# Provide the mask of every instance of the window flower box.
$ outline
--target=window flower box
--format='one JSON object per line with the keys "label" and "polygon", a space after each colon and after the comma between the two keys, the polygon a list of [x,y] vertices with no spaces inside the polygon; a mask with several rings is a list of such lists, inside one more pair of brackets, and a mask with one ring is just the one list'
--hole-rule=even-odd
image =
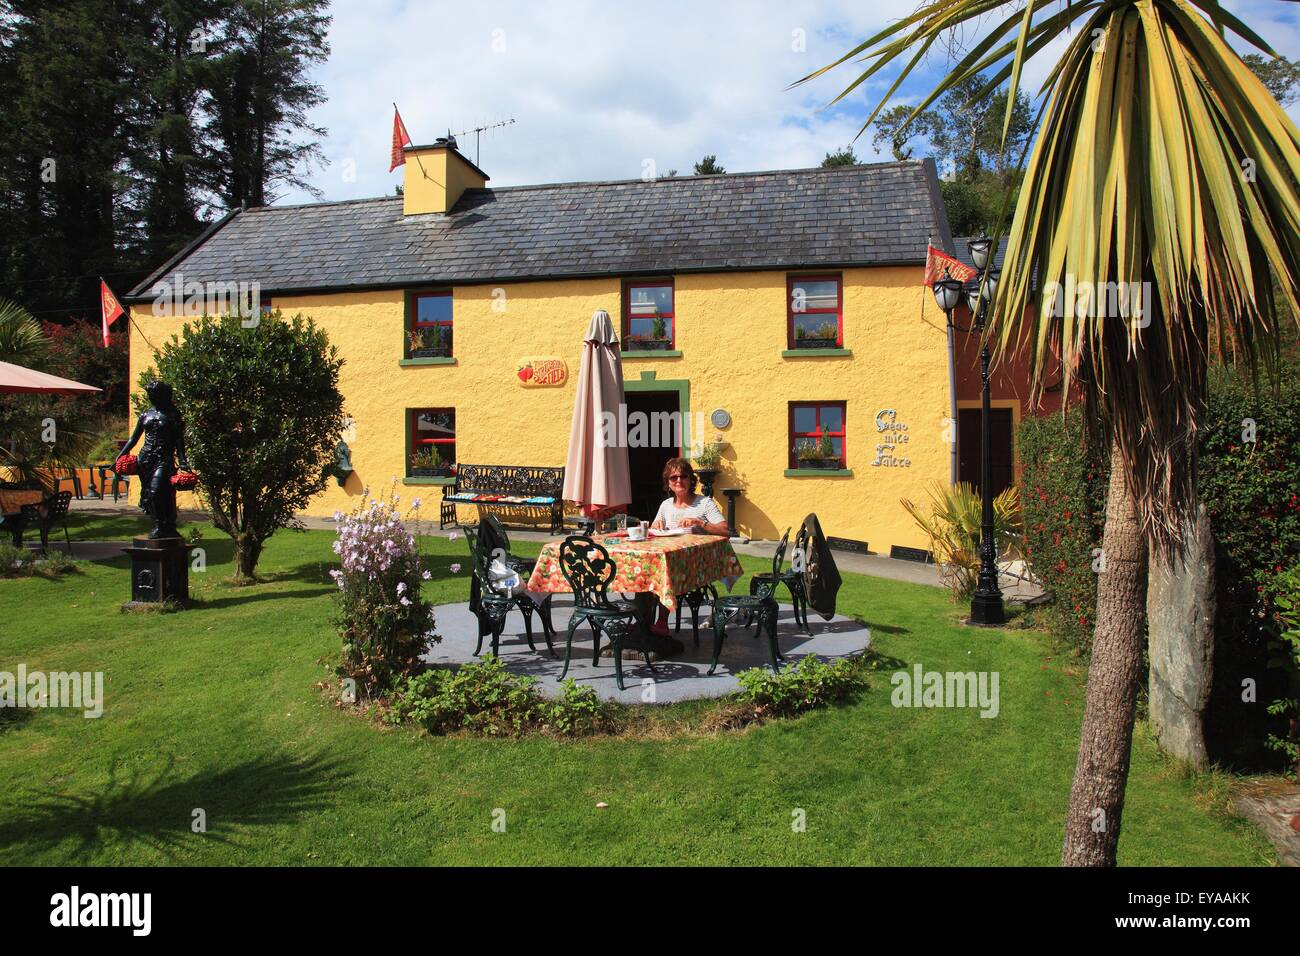
{"label": "window flower box", "polygon": [[631,338],[627,341],[626,350],[631,351],[666,351],[670,349],[672,344],[670,339],[655,339]]}
{"label": "window flower box", "polygon": [[414,467],[410,469],[410,473],[408,477],[453,477],[453,470],[451,466],[442,466],[440,467]]}
{"label": "window flower box", "polygon": [[800,470],[841,470],[844,466],[839,458],[815,458],[813,459],[799,459],[796,467]]}

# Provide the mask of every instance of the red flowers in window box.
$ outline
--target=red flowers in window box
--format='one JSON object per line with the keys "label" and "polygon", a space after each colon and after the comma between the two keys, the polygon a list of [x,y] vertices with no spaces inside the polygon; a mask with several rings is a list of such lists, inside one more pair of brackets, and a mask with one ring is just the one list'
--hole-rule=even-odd
{"label": "red flowers in window box", "polygon": [[119,457],[115,462],[113,470],[119,475],[135,475],[138,471],[138,458],[134,455],[126,454]]}
{"label": "red flowers in window box", "polygon": [[171,484],[178,490],[191,490],[196,487],[199,481],[198,475],[192,472],[179,472],[170,478]]}

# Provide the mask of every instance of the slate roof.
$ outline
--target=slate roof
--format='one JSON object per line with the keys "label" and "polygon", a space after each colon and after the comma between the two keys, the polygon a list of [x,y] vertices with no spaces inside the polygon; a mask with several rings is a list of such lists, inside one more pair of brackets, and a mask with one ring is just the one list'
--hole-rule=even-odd
{"label": "slate roof", "polygon": [[182,272],[184,282],[260,282],[262,294],[615,275],[923,263],[928,238],[947,249],[952,247],[932,161],[926,160],[842,167],[638,180],[467,190],[450,212],[404,216],[401,196],[308,205],[254,208],[230,214],[133,290],[127,301],[145,301],[152,285]]}

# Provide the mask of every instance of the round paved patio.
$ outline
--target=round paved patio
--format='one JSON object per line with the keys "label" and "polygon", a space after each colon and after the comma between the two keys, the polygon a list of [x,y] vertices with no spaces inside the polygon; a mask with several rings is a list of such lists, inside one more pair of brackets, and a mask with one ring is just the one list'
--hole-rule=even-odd
{"label": "round paved patio", "polygon": [[[623,654],[625,690],[619,691],[615,680],[613,658],[603,653],[598,666],[592,666],[592,636],[585,623],[575,631],[572,659],[568,674],[580,686],[591,686],[603,698],[629,704],[648,702],[661,703],[723,696],[740,689],[735,676],[741,670],[768,665],[766,637],[755,640],[756,627],[729,626],[715,675],[707,676],[712,653],[712,637],[707,608],[702,608],[698,648],[692,643],[689,608],[683,611],[681,632],[677,636],[685,650],[673,660],[654,661],[654,673],[638,653]],[[499,645],[502,662],[513,673],[537,678],[537,690],[549,696],[557,696],[564,655],[564,638],[572,608],[571,597],[558,593],[553,600],[552,618],[556,631],[554,659],[547,651],[538,616],[533,617],[535,652],[528,647],[521,612],[511,610]],[[811,634],[798,631],[791,606],[781,604],[778,625],[778,645],[788,661],[783,668],[810,654],[827,661],[860,653],[871,643],[868,627],[841,614],[826,622],[814,613],[810,615]],[[437,606],[436,630],[442,639],[424,659],[439,665],[459,665],[473,661],[478,623],[466,603]],[[485,636],[483,654],[491,652]],[[669,618],[670,629],[676,615]]]}

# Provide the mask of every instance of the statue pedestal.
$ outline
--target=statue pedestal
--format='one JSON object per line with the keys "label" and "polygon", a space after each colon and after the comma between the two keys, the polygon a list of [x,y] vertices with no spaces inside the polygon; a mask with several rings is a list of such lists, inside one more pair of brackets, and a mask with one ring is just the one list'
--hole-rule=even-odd
{"label": "statue pedestal", "polygon": [[152,539],[136,537],[131,547],[122,549],[131,559],[131,599],[124,607],[129,608],[145,605],[153,605],[168,601],[184,604],[188,599],[189,548],[180,537]]}

